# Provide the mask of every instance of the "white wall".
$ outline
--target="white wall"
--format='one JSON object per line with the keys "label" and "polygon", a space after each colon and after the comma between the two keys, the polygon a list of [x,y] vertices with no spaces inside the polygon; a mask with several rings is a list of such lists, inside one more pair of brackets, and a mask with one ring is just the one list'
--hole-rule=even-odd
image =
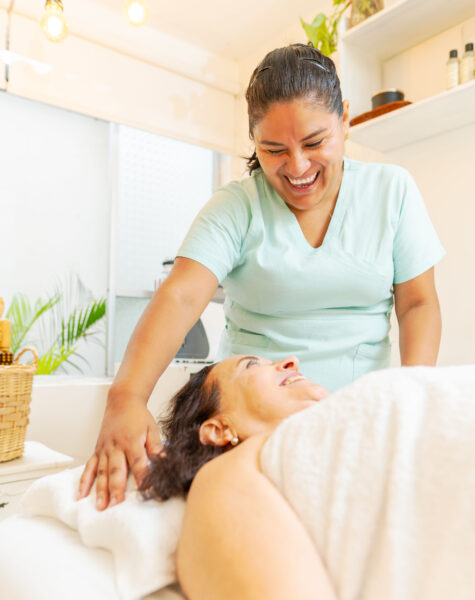
{"label": "white wall", "polygon": [[[90,274],[84,283],[96,294],[104,294],[107,275],[109,214],[107,174],[108,142],[108,123],[0,92],[0,163],[3,167],[0,182],[0,199],[2,206],[2,216],[9,222],[9,227],[2,227],[2,243],[11,250],[11,260],[1,261],[9,289],[23,290],[32,295],[42,292],[47,281],[66,269]],[[14,220],[12,215],[20,209],[22,218]],[[95,265],[94,271],[89,269],[91,263]]]}
{"label": "white wall", "polygon": [[390,160],[408,168],[415,178],[421,190],[434,225],[447,252],[446,256],[436,268],[436,278],[443,318],[443,332],[439,363],[445,365],[475,363],[475,314],[473,308],[473,299],[475,295],[475,282],[473,277],[475,261],[475,188],[474,184],[475,164],[475,153],[471,150],[475,137],[475,123],[469,127],[432,138],[426,141],[395,151],[389,155]]}
{"label": "white wall", "polygon": [[[69,271],[75,271],[96,296],[106,295],[109,246],[109,205],[107,176],[108,144],[108,123],[36,102],[0,92],[0,163],[2,170],[0,181],[0,215],[2,226],[2,243],[9,251],[0,262],[0,294],[5,296],[7,306],[13,293],[21,291],[33,299],[53,289],[57,276]],[[91,373],[104,374],[104,351],[98,346],[89,344],[89,358],[93,365]]]}
{"label": "white wall", "polygon": [[[4,10],[0,9],[0,32],[6,31],[7,21],[7,15]],[[5,70],[0,58],[0,90],[5,89]],[[4,36],[0,36],[0,51],[4,50],[6,41]]]}

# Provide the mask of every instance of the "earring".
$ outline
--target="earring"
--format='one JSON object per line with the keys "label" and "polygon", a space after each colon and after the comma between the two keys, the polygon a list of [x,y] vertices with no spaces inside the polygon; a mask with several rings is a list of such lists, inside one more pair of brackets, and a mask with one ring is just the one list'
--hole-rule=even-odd
{"label": "earring", "polygon": [[349,139],[350,135],[349,133],[346,133],[345,138],[345,140]]}
{"label": "earring", "polygon": [[239,442],[239,441],[238,437],[233,437],[231,440],[231,444],[232,446],[236,446]]}

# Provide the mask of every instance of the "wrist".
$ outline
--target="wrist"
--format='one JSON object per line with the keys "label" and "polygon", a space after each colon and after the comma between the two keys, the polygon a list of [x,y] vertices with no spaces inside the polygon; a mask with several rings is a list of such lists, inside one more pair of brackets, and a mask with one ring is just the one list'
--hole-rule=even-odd
{"label": "wrist", "polygon": [[107,399],[107,409],[114,409],[136,405],[146,406],[148,399],[132,390],[118,386],[113,384],[109,391]]}

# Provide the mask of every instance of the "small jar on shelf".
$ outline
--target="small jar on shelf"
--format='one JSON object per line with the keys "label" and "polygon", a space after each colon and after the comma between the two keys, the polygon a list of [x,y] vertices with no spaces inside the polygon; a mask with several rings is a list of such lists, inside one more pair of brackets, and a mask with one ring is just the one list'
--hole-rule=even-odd
{"label": "small jar on shelf", "polygon": [[458,52],[455,48],[449,52],[449,58],[446,64],[447,84],[447,89],[451,89],[456,87],[460,82],[460,63],[458,57]]}
{"label": "small jar on shelf", "polygon": [[461,73],[460,82],[465,83],[471,80],[475,77],[474,68],[475,70],[475,62],[474,43],[467,43],[465,46],[465,51],[462,57],[461,63],[461,67],[460,71]]}

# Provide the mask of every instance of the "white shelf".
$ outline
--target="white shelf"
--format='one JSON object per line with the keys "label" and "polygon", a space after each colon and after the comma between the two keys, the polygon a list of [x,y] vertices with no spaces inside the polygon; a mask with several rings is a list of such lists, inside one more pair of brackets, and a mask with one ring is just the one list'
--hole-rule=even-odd
{"label": "white shelf", "polygon": [[403,0],[384,9],[360,24],[346,31],[341,37],[341,43],[350,45],[361,50],[377,60],[383,61],[412,47],[470,18],[475,16],[475,0]]}
{"label": "white shelf", "polygon": [[8,482],[16,482],[35,478],[64,469],[73,464],[74,459],[71,457],[51,449],[41,443],[33,441],[26,441],[24,447],[24,454],[20,457],[0,464],[0,484],[4,484]]}
{"label": "white shelf", "polygon": [[382,152],[388,152],[395,149],[475,122],[475,80],[470,82],[394,111],[361,124],[350,128],[351,139],[360,144]]}

